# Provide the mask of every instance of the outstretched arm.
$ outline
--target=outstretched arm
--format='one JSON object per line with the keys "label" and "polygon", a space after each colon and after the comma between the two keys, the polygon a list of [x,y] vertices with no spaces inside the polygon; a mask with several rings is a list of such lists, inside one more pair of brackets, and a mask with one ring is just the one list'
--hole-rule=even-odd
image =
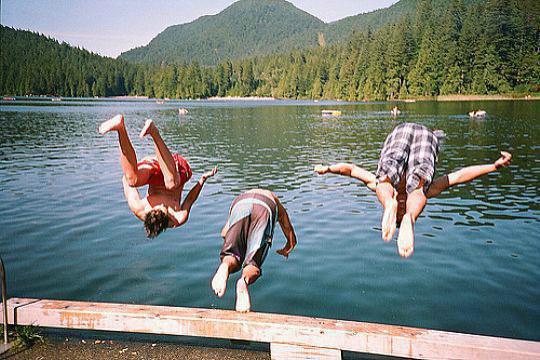
{"label": "outstretched arm", "polygon": [[202,189],[204,184],[208,178],[214,176],[218,170],[216,165],[211,171],[204,173],[193,188],[189,192],[181,206],[180,211],[169,210],[170,214],[175,218],[179,226],[183,225],[188,219],[191,208],[197,199]]}
{"label": "outstretched arm", "polygon": [[512,156],[509,152],[501,151],[501,157],[492,164],[470,166],[440,177],[434,180],[429,189],[427,195],[428,198],[435,197],[445,190],[452,186],[472,181],[473,180],[484,175],[497,170],[502,167],[506,167],[510,164]]}
{"label": "outstretched arm", "polygon": [[372,173],[364,169],[353,164],[343,163],[337,163],[339,164],[328,165],[330,166],[319,165],[315,166],[314,171],[321,175],[328,173],[331,173],[355,178],[363,182],[370,190],[375,191],[376,189],[376,176]]}
{"label": "outstretched arm", "polygon": [[124,190],[124,194],[128,203],[130,209],[139,219],[144,221],[145,215],[144,211],[145,207],[145,203],[141,198],[139,192],[136,188],[129,185],[128,181],[124,175],[122,181]]}
{"label": "outstretched arm", "polygon": [[287,242],[283,248],[275,251],[286,258],[288,258],[289,253],[293,250],[297,243],[296,235],[295,234],[294,229],[290,221],[288,214],[286,210],[279,201],[276,196],[273,197],[276,199],[278,210],[278,221],[285,236],[287,240]]}

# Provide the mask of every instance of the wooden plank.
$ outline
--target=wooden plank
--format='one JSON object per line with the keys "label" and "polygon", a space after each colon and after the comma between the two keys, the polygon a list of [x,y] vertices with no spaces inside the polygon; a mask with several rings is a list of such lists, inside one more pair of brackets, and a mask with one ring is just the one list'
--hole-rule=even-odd
{"label": "wooden plank", "polygon": [[5,344],[6,343],[0,343],[0,355],[1,355],[9,350],[13,345],[13,343],[9,343]]}
{"label": "wooden plank", "polygon": [[140,305],[15,298],[8,300],[9,322],[13,323],[15,318],[18,325],[33,325],[45,327],[130,332],[209,337],[327,348],[399,357],[420,358],[514,359],[540,359],[540,342],[472,335],[408,327],[316,318],[252,312],[247,314],[226,310]]}
{"label": "wooden plank", "polygon": [[270,348],[272,360],[341,360],[341,350],[335,349],[318,348],[306,346],[301,346],[285,344],[271,343]]}

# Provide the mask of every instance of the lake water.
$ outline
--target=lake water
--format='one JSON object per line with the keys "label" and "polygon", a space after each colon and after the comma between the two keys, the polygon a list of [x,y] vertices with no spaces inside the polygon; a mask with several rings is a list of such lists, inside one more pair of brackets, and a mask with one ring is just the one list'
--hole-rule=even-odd
{"label": "lake water", "polygon": [[[220,233],[233,197],[248,189],[260,186],[277,192],[288,211],[298,236],[298,246],[287,261],[275,253],[286,240],[277,228],[273,248],[263,265],[263,276],[251,289],[253,310],[412,326],[489,335],[540,340],[540,191],[540,101],[473,102],[400,104],[402,115],[396,120],[389,116],[390,103],[325,103],[282,101],[239,102],[197,101],[190,102],[116,101],[88,100],[27,102],[18,100],[0,104],[0,253],[6,263],[10,296],[234,309],[234,274],[229,281],[229,290],[222,300],[215,297],[209,285],[219,261]],[[380,234],[381,207],[372,192],[353,179],[337,176],[316,176],[312,171],[314,163],[353,162],[375,172],[380,149],[387,134],[401,121],[417,122],[446,132],[437,167],[438,175],[468,165],[495,161],[501,149],[514,153],[511,167],[468,184],[459,186],[431,200],[417,224],[415,253],[408,260],[398,257],[395,240],[384,244]],[[146,117],[154,119],[168,145],[190,160],[194,174],[187,191],[203,172],[218,164],[219,174],[207,182],[186,226],[169,230],[154,240],[146,240],[142,224],[131,213],[123,196],[116,135],[98,136],[96,129],[100,122],[122,112],[139,158],[153,152],[152,142],[137,137]],[[470,120],[466,112],[480,107],[488,111],[487,119]],[[340,109],[342,117],[321,117],[321,109]],[[180,117],[176,109],[186,107],[190,114]]]}

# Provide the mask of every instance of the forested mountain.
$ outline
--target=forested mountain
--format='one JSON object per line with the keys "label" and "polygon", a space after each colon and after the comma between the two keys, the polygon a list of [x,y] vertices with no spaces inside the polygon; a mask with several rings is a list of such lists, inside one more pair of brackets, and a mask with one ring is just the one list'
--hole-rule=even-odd
{"label": "forested mountain", "polygon": [[[127,64],[126,62],[103,57],[52,39],[29,31],[17,30],[8,27],[0,26],[0,93],[21,95],[32,94],[41,94],[71,96],[106,96],[130,93],[138,90],[132,87],[133,80],[137,75],[139,66]],[[144,67],[142,71],[146,72],[148,68]]]}
{"label": "forested mountain", "polygon": [[120,55],[120,58],[132,62],[141,62],[159,64],[164,62],[171,63],[191,62],[195,60],[204,65],[213,65],[222,60],[243,58],[256,55],[284,52],[294,49],[300,49],[317,44],[317,31],[324,26],[324,22],[313,16],[295,7],[290,3],[284,0],[240,0],[216,15],[201,17],[190,23],[170,27],[158,35],[146,46],[133,49]]}
{"label": "forested mountain", "polygon": [[[329,43],[333,43],[340,42],[347,39],[353,32],[360,32],[370,30],[375,31],[387,24],[399,22],[402,18],[415,16],[414,15],[421,0],[401,0],[389,7],[373,11],[344,18],[328,24],[323,31]],[[449,5],[451,1],[445,0],[432,0],[432,8],[438,12],[444,11]],[[465,6],[474,2],[479,2],[482,0],[463,0]]]}
{"label": "forested mountain", "polygon": [[[305,49],[344,41],[354,32],[359,32],[368,30],[375,31],[387,24],[399,22],[402,18],[413,16],[420,0],[402,0],[387,8],[349,17],[327,24],[315,17],[297,8],[286,0],[240,0],[216,15],[202,17],[190,23],[170,27],[159,34],[146,46],[135,48],[120,55],[121,59],[136,63],[169,64],[196,61],[203,65],[214,65],[226,59],[240,59],[260,55],[267,55]],[[433,7],[442,10],[448,6],[448,0],[433,0]],[[479,0],[465,0],[466,4]]]}
{"label": "forested mountain", "polygon": [[439,5],[441,0],[419,0],[414,12],[394,23],[386,24],[376,31],[356,31],[346,41],[328,46],[237,60],[225,60],[212,67],[202,66],[196,61],[181,64],[135,65],[119,60],[104,58],[36,34],[1,27],[1,64],[0,93],[8,95],[49,94],[80,96],[122,95],[126,94],[176,98],[203,98],[211,96],[271,96],[281,98],[335,99],[350,100],[376,99],[387,100],[414,97],[427,97],[450,94],[487,94],[540,92],[540,1],[494,0],[467,2],[463,0],[449,0],[444,8]]}

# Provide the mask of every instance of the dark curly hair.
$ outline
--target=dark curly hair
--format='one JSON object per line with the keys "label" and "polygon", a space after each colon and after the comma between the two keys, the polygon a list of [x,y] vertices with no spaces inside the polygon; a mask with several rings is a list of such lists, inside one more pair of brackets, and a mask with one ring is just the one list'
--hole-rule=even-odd
{"label": "dark curly hair", "polygon": [[162,232],[167,229],[168,225],[168,216],[163,210],[159,209],[153,209],[147,213],[144,221],[144,225],[146,232],[147,238],[153,238],[157,236]]}

